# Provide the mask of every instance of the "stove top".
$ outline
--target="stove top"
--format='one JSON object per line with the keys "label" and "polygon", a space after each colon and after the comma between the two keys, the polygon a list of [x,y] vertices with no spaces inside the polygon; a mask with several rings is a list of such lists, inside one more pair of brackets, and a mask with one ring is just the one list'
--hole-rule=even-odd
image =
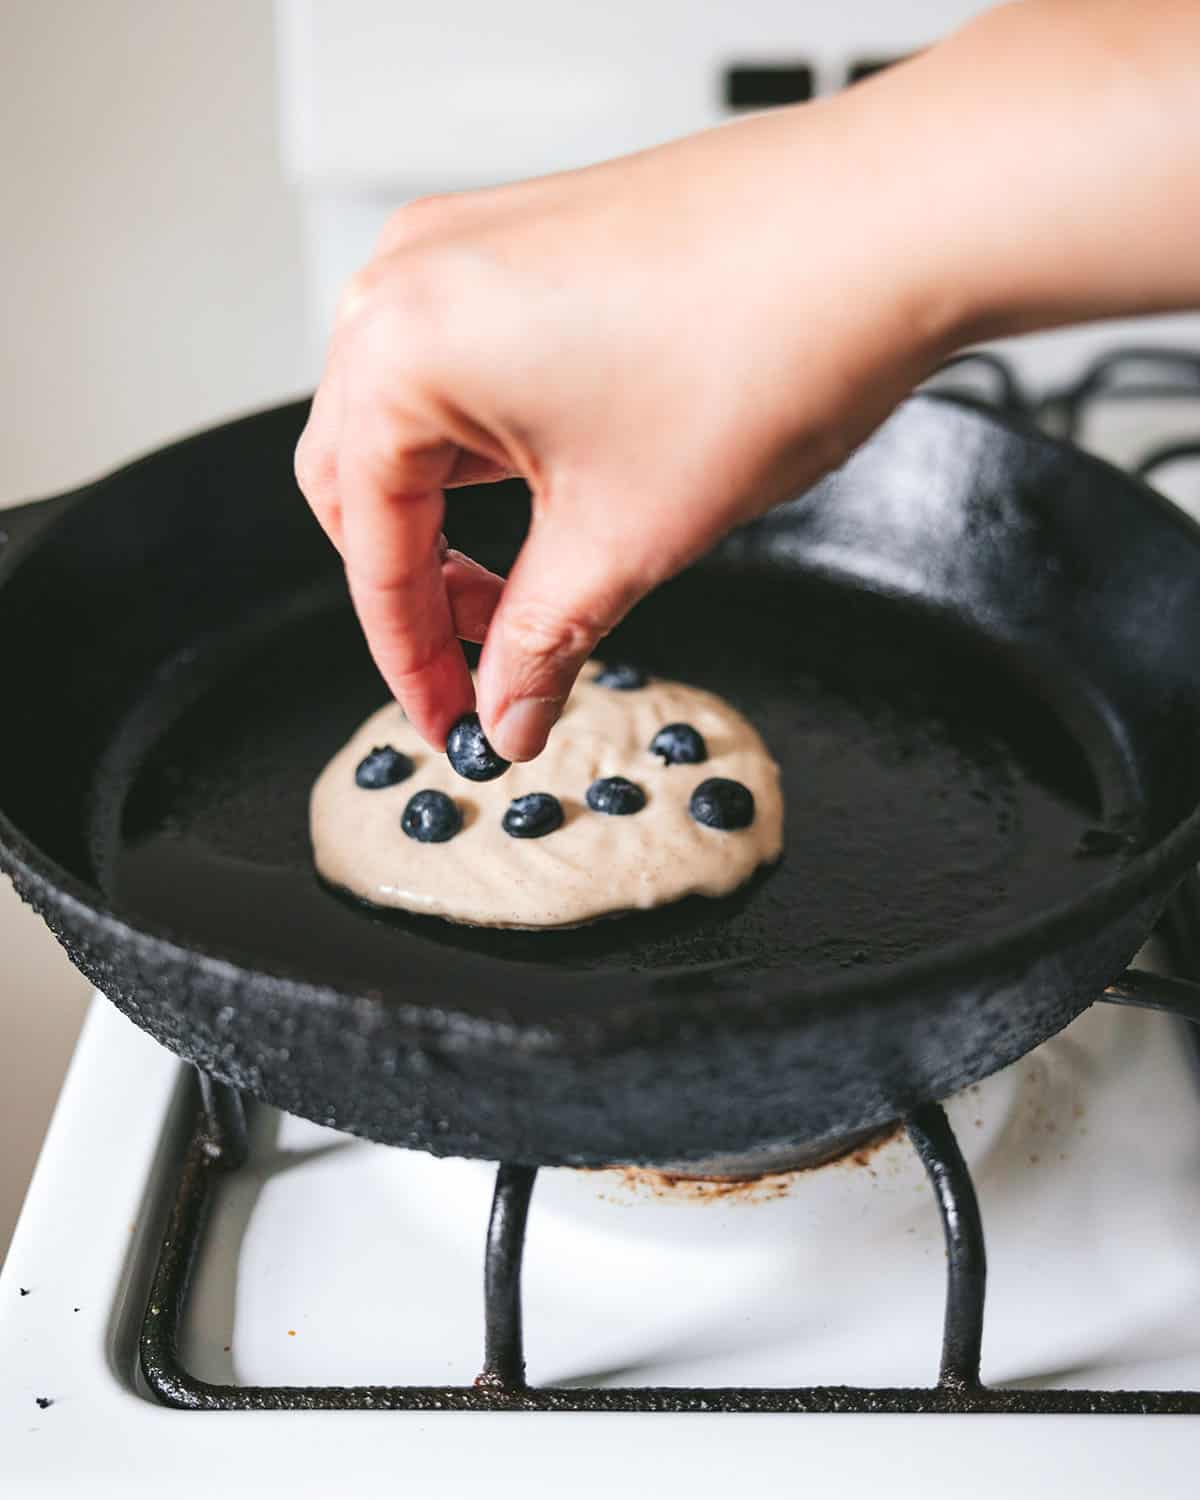
{"label": "stove top", "polygon": [[[1122,1415],[1060,1420],[1041,1416],[662,1415],[513,1412],[177,1412],[155,1404],[137,1374],[137,1344],[177,1158],[196,1100],[190,1075],[97,996],[0,1283],[0,1472],[17,1495],[246,1493],[360,1497],[560,1494],[771,1495],[802,1452],[807,1474],[832,1494],[949,1494],[951,1476],[970,1473],[973,1496],[1055,1493],[1191,1493],[1193,1424]],[[930,1385],[936,1376],[945,1270],[938,1214],[913,1148],[899,1136],[831,1167],[723,1193],[611,1172],[542,1171],[532,1204],[525,1271],[525,1323],[530,1380],[561,1385],[780,1385],[822,1381]],[[987,1231],[990,1274],[982,1376],[1005,1388],[1200,1389],[1200,1176],[1196,1171],[1197,1080],[1178,1020],[1099,1005],[1029,1057],[947,1103],[973,1174]],[[196,1377],[224,1384],[469,1383],[480,1365],[483,1292],[478,1272],[493,1175],[487,1166],[376,1147],[261,1108],[253,1113],[248,1166],[232,1175],[214,1213],[184,1328],[183,1363]]]}
{"label": "stove top", "polygon": [[[1196,1170],[1200,1088],[1187,1022],[1147,1011],[1098,1004],[1048,1044],[944,1106],[964,1163],[930,1113],[923,1161],[902,1132],[813,1171],[716,1186],[635,1173],[552,1170],[509,1179],[492,1229],[487,1302],[480,1272],[496,1168],[373,1146],[261,1107],[250,1112],[245,1165],[221,1173],[210,1135],[191,1138],[198,1105],[195,1077],[96,997],[0,1283],[0,1482],[15,1496],[245,1493],[356,1497],[647,1493],[684,1496],[776,1494],[799,1473],[826,1493],[888,1495],[1192,1494],[1192,1423],[1132,1415],[1050,1416],[1008,1411],[962,1418],[869,1414],[837,1388],[955,1400],[956,1360],[970,1363],[979,1302],[970,1208],[976,1195],[987,1239],[988,1276],[981,1377],[994,1393],[1091,1391],[1091,1405],[1200,1410],[1200,1398],[1158,1399],[1153,1392],[1200,1392],[1200,1175]],[[937,379],[968,398],[1006,405],[1145,473],[1200,517],[1200,358],[1138,350],[1034,401],[1004,364],[961,361]],[[471,1384],[484,1364],[521,1359],[520,1307],[529,1386],[563,1392],[562,1411],[509,1409]],[[272,1409],[282,1388],[377,1388],[372,1404],[474,1409],[288,1411]],[[178,1272],[199,1198],[177,1188],[190,1138],[195,1179],[216,1186],[191,1290]],[[220,1408],[231,1390],[266,1393],[255,1411],[180,1412],[159,1404],[139,1369],[139,1339],[160,1396]],[[1148,967],[1197,969],[1178,941],[1143,956]],[[950,1219],[950,1350],[942,1348],[948,1245],[929,1171]],[[810,1398],[789,1415],[744,1409],[800,1387]],[[650,1389],[656,1415],[622,1409],[621,1393]],[[228,1153],[238,1143],[230,1099],[217,1094]],[[429,1401],[389,1401],[387,1393],[416,1386]],[[177,1320],[182,1384],[169,1357]],[[522,1263],[521,1215],[530,1203]]]}

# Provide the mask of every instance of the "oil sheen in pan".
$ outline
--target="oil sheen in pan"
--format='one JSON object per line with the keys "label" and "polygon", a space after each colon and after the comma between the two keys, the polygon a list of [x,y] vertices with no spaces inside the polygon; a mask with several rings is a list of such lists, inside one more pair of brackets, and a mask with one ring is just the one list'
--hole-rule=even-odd
{"label": "oil sheen in pan", "polygon": [[701,572],[677,580],[640,606],[606,645],[607,653],[723,694],[756,724],[782,768],[788,814],[784,859],[728,899],[698,899],[565,932],[501,932],[457,926],[432,918],[369,910],[324,888],[312,870],[306,802],[313,779],[350,731],[384,696],[348,607],[291,610],[233,648],[179,665],[183,685],[169,674],[126,730],[120,813],[98,837],[110,892],[127,913],[214,953],[321,982],[402,995],[406,962],[431,945],[570,970],[659,971],[726,962],[793,968],[810,980],[856,965],[888,965],[940,944],[980,935],[1044,910],[1110,873],[1123,852],[1119,841],[1088,848],[1089,829],[1124,822],[1133,799],[1111,746],[1098,742],[1085,750],[1063,728],[1027,663],[1006,664],[986,645],[906,607],[816,582],[707,577]]}

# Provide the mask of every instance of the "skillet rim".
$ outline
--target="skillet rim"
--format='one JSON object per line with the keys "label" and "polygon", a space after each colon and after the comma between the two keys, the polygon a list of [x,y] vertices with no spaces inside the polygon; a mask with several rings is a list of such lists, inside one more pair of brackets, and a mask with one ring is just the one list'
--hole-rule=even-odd
{"label": "skillet rim", "polygon": [[[1166,834],[1078,897],[1069,898],[984,937],[954,939],[882,968],[848,970],[811,986],[786,971],[747,970],[737,959],[644,973],[637,1000],[617,1000],[601,1014],[560,1012],[551,1019],[515,1020],[500,1008],[491,1016],[313,982],[283,966],[261,967],[254,960],[184,943],[159,924],[136,924],[98,891],[47,857],[0,806],[0,869],[70,951],[74,947],[50,920],[52,910],[73,930],[87,929],[119,953],[127,949],[154,969],[197,970],[238,995],[241,1005],[278,1007],[282,999],[296,1007],[370,1008],[386,1013],[389,1029],[428,1046],[439,1038],[535,1053],[569,1054],[641,1047],[663,1035],[679,1040],[803,1026],[806,1011],[857,1006],[867,1011],[883,1009],[917,989],[994,987],[1001,979],[1121,916],[1158,891],[1163,894],[1200,859],[1200,802]],[[1200,558],[1200,524],[1144,480],[1019,420],[935,392],[919,391],[902,401],[886,422],[902,421],[907,410],[939,409],[975,429],[995,429],[1137,495],[1161,523],[1179,531]],[[27,545],[0,551],[0,590],[14,570],[37,555],[71,513],[143,468],[268,417],[307,411],[308,399],[273,405],[200,430],[153,450],[83,486],[32,504],[56,509]],[[571,976],[571,988],[613,985],[610,969]],[[506,959],[506,971],[547,976],[543,965]]]}

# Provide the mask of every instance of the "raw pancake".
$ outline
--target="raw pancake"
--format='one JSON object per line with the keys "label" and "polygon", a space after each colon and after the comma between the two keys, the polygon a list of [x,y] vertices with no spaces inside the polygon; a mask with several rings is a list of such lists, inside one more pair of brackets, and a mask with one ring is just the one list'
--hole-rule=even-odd
{"label": "raw pancake", "polygon": [[[542,755],[486,783],[466,781],[420,739],[396,704],[371,716],[322,771],[311,796],[310,823],[316,868],[326,880],[369,902],[477,925],[530,928],[572,926],[618,912],[662,905],[696,893],[717,897],[729,893],[781,852],[783,811],[778,768],[752,725],[720,697],[685,684],[651,678],[643,688],[622,691],[595,684],[597,663],[590,663],[576,685]],[[752,790],[756,812],[749,828],[725,832],[699,824],[689,813],[689,797],[702,780],[729,777]],[[421,843],[403,834],[400,817],[411,795],[426,788],[451,795],[462,811],[462,831],[445,843]],[[551,792],[563,805],[564,825],[539,839],[517,839],[504,832],[501,820],[512,799],[530,792]],[[678,721],[692,725],[705,739],[709,756],[703,763],[666,765],[647,749],[659,728]],[[388,744],[415,762],[414,774],[390,788],[367,790],[355,784],[355,767],[374,747]],[[643,788],[647,805],[638,813],[616,816],[592,811],[584,799],[592,781],[621,775]]]}

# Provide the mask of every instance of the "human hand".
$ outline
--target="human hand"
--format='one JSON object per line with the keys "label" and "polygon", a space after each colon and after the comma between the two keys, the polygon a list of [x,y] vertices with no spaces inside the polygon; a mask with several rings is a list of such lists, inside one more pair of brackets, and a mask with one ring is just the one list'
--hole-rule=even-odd
{"label": "human hand", "polygon": [[[837,461],[919,377],[935,351],[922,325],[920,280],[898,252],[886,277],[866,245],[880,240],[879,210],[850,193],[835,214],[840,154],[819,123],[797,134],[796,121],[763,116],[625,160],[503,189],[417,202],[392,217],[373,260],[348,288],[296,467],[305,493],[346,564],[349,588],[382,675],[422,734],[439,747],[452,721],[472,706],[472,685],[456,637],[485,641],[479,672],[479,712],[493,746],[510,760],[536,755],[582,663],[599,641],[647,591],[701,554],[730,528],[801,488]],[[444,486],[518,473],[534,492],[531,532],[507,583],[439,547]],[[824,206],[811,220],[804,204],[810,193]]]}
{"label": "human hand", "polygon": [[[351,593],[380,672],[420,732],[436,747],[475,696],[457,637],[483,641],[477,707],[492,745],[509,760],[537,755],[585,657],[638,600],[741,523],[800,490],[842,459],[937,362],[970,336],[1167,302],[1193,284],[1196,264],[1185,216],[1174,238],[1133,196],[1176,204],[1197,154],[1186,49],[1165,28],[1195,29],[1193,6],[1158,0],[1161,38],[1116,3],[1063,3],[1005,6],[927,54],[826,102],[764,114],[614,162],[504,188],[415,202],[390,219],[373,260],[348,286],[296,466],[302,489],[345,562]],[[529,481],[534,499],[530,534],[507,582],[440,546],[443,487],[517,473]],[[1125,86],[1131,48],[1153,46],[1155,59],[1177,79],[1178,117]],[[1105,122],[1105,141],[1082,168],[1075,145],[1079,117]],[[1136,210],[1125,219],[1111,212],[1118,187]],[[1011,109],[1015,76],[1023,86],[1021,119]],[[1065,80],[1057,61],[1069,51],[1077,63]]]}

